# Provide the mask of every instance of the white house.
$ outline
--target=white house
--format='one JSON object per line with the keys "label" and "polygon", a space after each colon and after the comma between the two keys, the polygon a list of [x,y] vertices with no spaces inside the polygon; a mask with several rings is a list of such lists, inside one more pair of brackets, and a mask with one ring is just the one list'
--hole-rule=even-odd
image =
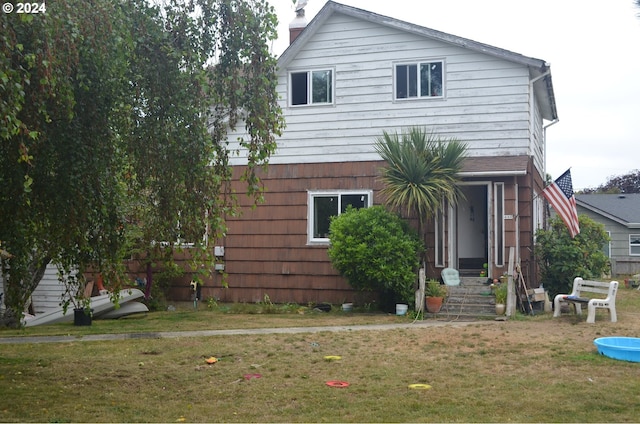
{"label": "white house", "polygon": [[[262,178],[267,190],[264,204],[228,221],[229,231],[224,241],[229,290],[213,290],[215,295],[225,301],[258,301],[266,294],[274,301],[302,303],[316,301],[342,302],[356,295],[330,264],[326,251],[329,216],[341,213],[348,204],[364,207],[380,203],[378,174],[383,163],[372,145],[383,132],[400,132],[412,126],[422,126],[446,138],[455,137],[469,146],[462,174],[466,199],[455,207],[447,206],[431,224],[428,270],[434,273],[448,266],[475,273],[486,263],[491,276],[506,272],[509,247],[514,247],[528,281],[534,281],[533,234],[542,221],[542,198],[545,170],[545,128],[558,120],[549,64],[541,60],[330,1],[301,32],[292,27],[292,43],[279,59],[278,92],[287,127],[278,141],[278,148]],[[242,153],[232,163],[239,171],[247,163]],[[238,147],[234,140],[243,133],[228,135],[232,147]]]}

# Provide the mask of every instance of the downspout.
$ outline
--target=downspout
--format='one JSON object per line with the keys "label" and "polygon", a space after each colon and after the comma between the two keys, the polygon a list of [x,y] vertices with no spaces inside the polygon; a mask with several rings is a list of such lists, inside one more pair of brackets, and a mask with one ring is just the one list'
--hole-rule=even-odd
{"label": "downspout", "polygon": [[515,239],[516,257],[518,262],[521,257],[520,254],[521,253],[520,232],[520,222],[519,199],[519,193],[518,176],[513,176],[514,188],[515,191],[514,196],[515,202],[514,200],[515,208],[514,213],[515,223],[514,221],[515,227]]}
{"label": "downspout", "polygon": [[556,118],[548,124],[542,127],[543,135],[543,145],[542,143],[543,149],[543,179],[546,179],[547,171],[546,172],[547,162],[547,153],[546,132],[547,128],[559,122],[559,118]]}
{"label": "downspout", "polygon": [[[534,133],[534,97],[535,99],[533,86],[536,82],[550,75],[551,71],[547,67],[547,71],[537,77],[534,78],[529,81],[529,93],[530,101],[529,99],[530,122],[530,134],[533,135]],[[560,120],[556,117],[553,121],[543,127],[542,130],[543,167],[543,179],[546,179],[547,171],[546,172],[547,164],[546,132],[547,128],[557,123]]]}
{"label": "downspout", "polygon": [[[559,122],[557,115],[556,115],[550,123],[542,126],[542,156],[543,172],[542,176],[543,180],[542,184],[545,184],[547,176],[547,128]],[[534,99],[535,97],[533,85],[538,81],[550,75],[550,70],[547,66],[547,71],[535,78],[530,80],[530,112],[531,116],[530,125],[530,133],[533,134],[534,126],[533,117]],[[536,222],[531,222],[531,230],[532,232],[530,240],[532,251],[531,253],[532,261],[528,276],[531,281],[532,276],[537,276],[537,259],[534,252]],[[532,201],[530,206],[532,214],[532,217],[535,216],[535,201],[533,200],[536,196],[533,174],[531,174],[531,197]],[[544,218],[542,218],[542,223],[543,227],[546,227],[546,222],[544,222]],[[518,250],[518,258],[520,252]]]}

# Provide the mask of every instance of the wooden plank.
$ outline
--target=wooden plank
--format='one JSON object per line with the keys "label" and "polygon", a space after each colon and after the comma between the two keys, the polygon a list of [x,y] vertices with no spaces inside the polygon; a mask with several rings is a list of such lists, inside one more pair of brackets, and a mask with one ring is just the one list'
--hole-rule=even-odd
{"label": "wooden plank", "polygon": [[514,272],[515,254],[515,250],[514,246],[509,247],[508,272],[508,286],[507,295],[506,316],[511,317],[515,315],[516,301],[514,286],[514,278],[513,280]]}

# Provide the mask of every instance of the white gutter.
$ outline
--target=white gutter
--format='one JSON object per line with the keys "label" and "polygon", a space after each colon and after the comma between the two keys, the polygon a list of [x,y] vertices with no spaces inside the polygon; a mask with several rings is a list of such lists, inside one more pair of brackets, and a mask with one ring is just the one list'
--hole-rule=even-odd
{"label": "white gutter", "polygon": [[519,171],[492,171],[470,172],[461,172],[457,174],[463,177],[473,177],[496,176],[519,176],[528,174],[526,170],[521,170]]}

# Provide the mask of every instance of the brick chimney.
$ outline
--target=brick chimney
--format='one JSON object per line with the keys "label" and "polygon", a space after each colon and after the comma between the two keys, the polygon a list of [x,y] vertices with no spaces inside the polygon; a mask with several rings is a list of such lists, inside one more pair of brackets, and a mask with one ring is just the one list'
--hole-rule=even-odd
{"label": "brick chimney", "polygon": [[307,21],[305,16],[305,12],[304,8],[299,8],[301,9],[296,10],[296,17],[291,21],[289,25],[290,39],[290,44],[294,42],[294,41],[304,29],[307,25]]}

